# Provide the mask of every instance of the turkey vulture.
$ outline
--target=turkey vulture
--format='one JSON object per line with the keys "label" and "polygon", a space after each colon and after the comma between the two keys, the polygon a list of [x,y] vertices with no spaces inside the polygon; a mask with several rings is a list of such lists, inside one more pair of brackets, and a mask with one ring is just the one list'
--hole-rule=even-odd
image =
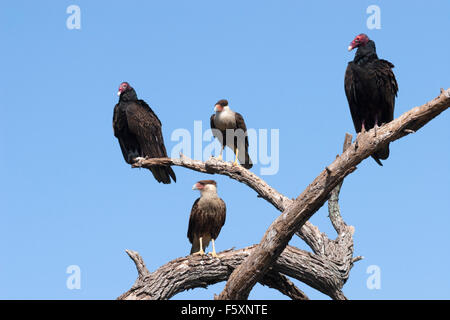
{"label": "turkey vulture", "polygon": [[[119,87],[118,95],[120,101],[115,105],[113,119],[114,136],[119,140],[120,147],[124,158],[127,163],[132,164],[141,158],[156,158],[167,157],[167,153],[164,144],[161,127],[161,122],[153,111],[144,100],[138,100],[136,92],[127,82],[123,82]],[[149,169],[157,181],[166,184],[171,183],[171,177],[176,183],[176,177],[171,167],[167,166],[156,166]]]}
{"label": "turkey vulture", "polygon": [[204,250],[208,245],[211,240],[212,242],[212,256],[217,257],[215,249],[215,245],[214,241],[218,236],[225,222],[226,216],[226,207],[225,203],[217,194],[217,183],[213,180],[200,180],[193,187],[194,190],[199,190],[202,196],[193,203],[190,215],[187,236],[192,245],[190,254],[205,254]]}
{"label": "turkey vulture", "polygon": [[[349,62],[345,74],[345,91],[354,125],[356,132],[359,133],[375,128],[375,134],[378,127],[393,120],[394,114],[395,97],[397,96],[398,87],[396,79],[392,69],[395,66],[387,60],[379,59],[377,55],[374,41],[370,40],[366,34],[358,34],[347,49],[350,51],[358,47],[353,61]],[[380,159],[384,160],[388,158],[389,154],[389,144],[385,144],[371,155],[379,165],[382,166]]]}
{"label": "turkey vulture", "polygon": [[[222,149],[218,159],[222,160],[223,149],[227,146],[233,150],[236,156],[233,165],[237,165],[238,158],[240,163],[244,168],[248,169],[252,168],[253,165],[248,153],[248,143],[247,128],[242,115],[231,110],[228,105],[228,101],[224,99],[217,101],[214,109],[215,113],[210,118],[210,125],[214,136],[219,140],[222,145]],[[230,134],[228,138],[235,137],[227,140],[227,131]]]}

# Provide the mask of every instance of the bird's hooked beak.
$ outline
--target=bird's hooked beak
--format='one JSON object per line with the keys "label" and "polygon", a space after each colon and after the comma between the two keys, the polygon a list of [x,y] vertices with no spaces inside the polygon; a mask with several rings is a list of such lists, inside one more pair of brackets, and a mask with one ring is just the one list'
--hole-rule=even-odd
{"label": "bird's hooked beak", "polygon": [[192,190],[198,190],[197,183],[193,185]]}
{"label": "bird's hooked beak", "polygon": [[120,96],[122,92],[120,89],[117,93],[117,96],[121,97]]}
{"label": "bird's hooked beak", "polygon": [[354,41],[356,40],[353,40],[348,47],[348,51],[352,51],[354,48],[358,46],[358,44]]}
{"label": "bird's hooked beak", "polygon": [[358,43],[354,40],[353,40],[348,47],[348,51],[351,51],[359,45],[359,41]]}
{"label": "bird's hooked beak", "polygon": [[358,47],[361,43],[358,41],[357,43],[356,39],[352,41],[348,47],[348,51],[352,51],[354,48]]}
{"label": "bird's hooked beak", "polygon": [[216,106],[215,104],[214,111],[215,112],[219,112],[223,111],[223,106],[222,106],[218,104]]}

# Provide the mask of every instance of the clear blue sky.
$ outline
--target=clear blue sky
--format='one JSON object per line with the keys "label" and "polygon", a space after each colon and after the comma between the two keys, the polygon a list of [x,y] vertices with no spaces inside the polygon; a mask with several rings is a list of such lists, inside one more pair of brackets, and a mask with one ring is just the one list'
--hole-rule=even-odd
{"label": "clear blue sky", "polygon": [[[259,242],[268,226],[279,213],[247,187],[226,177],[204,175],[175,167],[178,183],[169,185],[158,184],[147,170],[131,169],[124,161],[112,130],[112,114],[119,82],[130,81],[139,96],[151,105],[162,121],[166,145],[169,150],[178,142],[169,139],[174,130],[184,128],[192,132],[195,120],[201,120],[207,129],[214,102],[227,97],[231,107],[243,114],[249,128],[280,129],[280,168],[278,174],[262,177],[273,187],[290,197],[296,197],[312,180],[340,152],[345,132],[354,132],[343,87],[344,70],[354,54],[346,48],[357,33],[366,32],[376,43],[379,56],[393,62],[400,89],[395,110],[396,116],[437,96],[441,87],[450,87],[449,1],[357,1],[322,1],[10,1],[3,3],[0,13],[1,58],[0,103],[1,222],[0,227],[0,299],[111,299],[128,290],[136,279],[136,270],[124,249],[139,250],[151,272],[169,260],[189,254],[190,245],[186,236],[189,213],[198,193],[191,190],[193,183],[204,178],[217,179],[220,196],[228,203],[227,221],[216,243],[218,251],[234,247],[239,248]],[[392,144],[390,157],[381,169],[372,159],[365,160],[344,182],[340,203],[345,221],[355,227],[355,254],[366,257],[355,265],[343,290],[350,299],[450,299],[449,253],[450,135],[450,113],[446,112],[418,132]],[[175,298],[210,299],[223,288],[224,283],[180,294]],[[66,267],[77,264],[81,269],[81,290],[66,288]],[[66,8],[74,3],[81,8],[81,30],[68,30]],[[369,30],[366,25],[368,5],[377,4],[381,10],[381,29]],[[377,265],[381,271],[381,290],[369,290],[366,285],[369,265]],[[311,221],[334,238],[334,234],[323,207]],[[285,298],[274,290],[257,286],[250,296],[255,299]],[[324,299],[328,297],[296,282],[311,298]],[[300,239],[293,239],[292,244],[305,248]],[[251,169],[259,174],[260,164]]]}

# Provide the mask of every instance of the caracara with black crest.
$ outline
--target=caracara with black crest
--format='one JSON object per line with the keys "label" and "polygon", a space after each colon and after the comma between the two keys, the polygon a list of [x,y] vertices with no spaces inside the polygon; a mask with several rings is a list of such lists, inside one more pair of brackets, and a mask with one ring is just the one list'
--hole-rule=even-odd
{"label": "caracara with black crest", "polygon": [[[388,61],[378,58],[374,41],[370,40],[366,34],[358,34],[347,49],[350,51],[357,48],[354,60],[348,63],[345,75],[345,91],[349,105],[351,114],[355,129],[357,133],[364,132],[369,130],[375,127],[375,134],[378,127],[393,120],[394,114],[395,99],[397,95],[398,87],[396,79],[392,69],[394,65]],[[382,146],[371,155],[379,165],[382,165],[381,161],[387,159],[389,155],[389,143]]]}
{"label": "caracara with black crest", "polygon": [[217,183],[213,180],[202,180],[193,185],[193,190],[200,190],[201,196],[193,204],[190,215],[187,236],[192,245],[190,253],[203,255],[210,241],[212,242],[212,256],[217,257],[215,249],[215,242],[225,222],[226,216],[226,206],[224,201],[217,195]]}
{"label": "caracara with black crest", "polygon": [[214,109],[215,113],[210,118],[210,124],[213,134],[220,142],[222,146],[221,152],[217,159],[222,160],[223,149],[227,146],[233,150],[235,154],[235,160],[232,165],[237,165],[239,159],[241,166],[247,169],[251,169],[253,165],[248,152],[249,146],[246,125],[242,116],[242,115],[230,109],[228,105],[228,101],[224,99],[217,101]]}

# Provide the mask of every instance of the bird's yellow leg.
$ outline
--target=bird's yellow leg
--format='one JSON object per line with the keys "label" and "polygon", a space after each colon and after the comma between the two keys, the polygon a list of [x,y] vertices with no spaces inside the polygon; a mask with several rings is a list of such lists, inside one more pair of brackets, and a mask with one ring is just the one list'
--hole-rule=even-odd
{"label": "bird's yellow leg", "polygon": [[211,256],[215,258],[219,257],[217,256],[215,248],[215,244],[214,239],[211,239],[212,243],[212,251]]}
{"label": "bird's yellow leg", "polygon": [[238,155],[239,151],[238,150],[240,149],[236,148],[235,151],[235,161],[233,162],[233,166],[237,166],[238,164]]}
{"label": "bird's yellow leg", "polygon": [[223,146],[221,150],[221,151],[218,157],[214,158],[220,161],[222,161],[223,160],[222,155],[224,148]]}
{"label": "bird's yellow leg", "polygon": [[192,254],[197,255],[204,255],[205,253],[202,246],[202,237],[200,237],[199,240],[200,246],[200,250]]}

